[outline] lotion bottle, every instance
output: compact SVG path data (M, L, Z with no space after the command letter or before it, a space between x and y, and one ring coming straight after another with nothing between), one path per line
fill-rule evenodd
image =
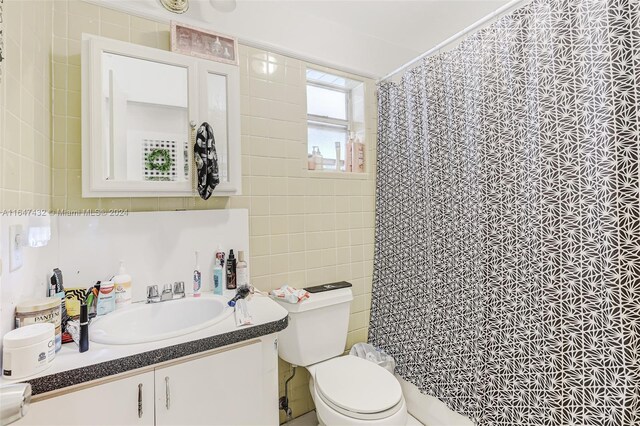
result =
M118 274L112 278L114 284L115 292L115 305L116 309L120 309L125 307L131 304L132 298L132 279L130 275L126 273L124 264L124 260L120 260L120 264Z
M244 251L238 251L238 260L236 266L236 276L237 286L240 287L245 286L249 284L247 263L244 257Z

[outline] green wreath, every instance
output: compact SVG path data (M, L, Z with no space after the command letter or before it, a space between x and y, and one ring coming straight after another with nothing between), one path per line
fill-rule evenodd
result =
M170 153L168 149L154 149L146 155L146 167L150 170L154 170L162 172L166 172L170 171L173 164Z

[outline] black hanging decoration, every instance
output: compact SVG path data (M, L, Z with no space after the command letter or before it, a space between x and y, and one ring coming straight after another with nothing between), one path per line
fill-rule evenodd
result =
M199 195L205 200L209 199L215 188L220 182L218 171L218 159L215 144L214 132L212 127L208 122L203 122L198 129L196 141L194 148L194 157L197 170L198 183L197 187Z

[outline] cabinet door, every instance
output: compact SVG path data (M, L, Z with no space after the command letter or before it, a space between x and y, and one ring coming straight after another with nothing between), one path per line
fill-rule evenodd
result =
M83 197L126 196L192 196L193 162L191 156L191 121L197 121L197 62L196 58L124 42L84 34L82 59L83 131Z
M237 66L208 61L198 61L198 67L200 96L199 101L199 116L201 120L209 123L213 128L218 161L218 170L220 182L216 187L213 195L227 196L232 195L241 195L242 180L241 165L240 94L239 72Z
M59 425L71 426L76 425L120 425L154 425L154 377L153 372L148 372L104 384L82 389L56 397L32 403L25 417L14 424L22 426Z
M261 425L265 425L263 385L262 343L256 342L248 345L168 367L156 369L155 375L156 391L156 425Z

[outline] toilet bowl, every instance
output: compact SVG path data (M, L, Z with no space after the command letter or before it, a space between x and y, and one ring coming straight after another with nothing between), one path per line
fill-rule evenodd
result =
M400 384L392 374L383 368L367 360L351 355L343 355L346 343L350 311L350 304L353 299L351 288L344 288L344 283L335 283L324 286L330 289L311 294L309 298L297 304L291 304L276 299L289 313L289 326L279 333L278 346L279 357L293 365L307 368L311 377L309 385L320 423L327 426L358 425L383 425L387 426L406 425L409 417Z
M315 404L317 415L321 425L407 425L407 409L400 385L395 377L385 369L378 366L369 361L350 355L346 355L332 359L307 367L311 377L309 385L311 394Z

